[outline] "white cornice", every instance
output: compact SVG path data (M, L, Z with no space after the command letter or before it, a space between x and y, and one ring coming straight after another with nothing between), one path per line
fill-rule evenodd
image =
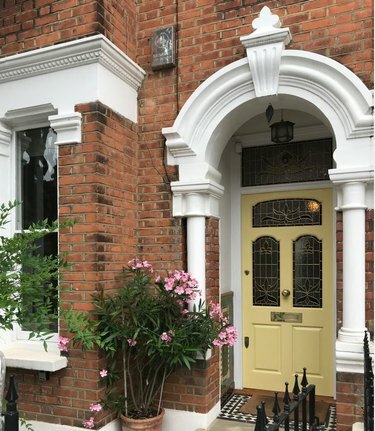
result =
M4 120L7 125L14 126L21 126L25 124L45 122L49 115L57 114L57 110L49 103L25 108L21 108L7 111Z
M146 73L140 67L121 51L112 43L101 34L65 43L51 46L19 54L14 55L0 59L0 84L4 82L21 79L47 73L68 69L75 67L93 63L98 63L116 75L122 80L126 82L134 89L138 90Z

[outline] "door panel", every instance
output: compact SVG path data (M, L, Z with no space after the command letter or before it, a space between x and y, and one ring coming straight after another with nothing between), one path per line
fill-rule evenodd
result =
M295 372L302 375L302 370L306 366L309 383L316 383L317 394L333 396L333 348L334 344L333 279L332 192L328 189L246 195L242 199L242 275L243 297L243 333L250 338L249 348L244 348L244 387L283 391L285 381L293 382Z
M321 359L321 353L324 346L323 341L323 328L293 327L292 331L293 343L294 348L292 349L293 353L293 369L300 370L306 367L310 375L320 376L323 372ZM308 343L304 342L308 339ZM302 348L299 346L305 346Z
M275 326L259 325L254 324L254 340L257 347L255 354L255 369L261 371L280 372L281 353L280 342L280 328ZM267 340L267 342L263 341Z

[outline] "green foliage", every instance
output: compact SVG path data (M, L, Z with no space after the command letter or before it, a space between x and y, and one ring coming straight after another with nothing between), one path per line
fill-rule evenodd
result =
M233 328L219 310L219 306L215 305L213 310L201 303L189 311L188 303L196 297L196 281L190 278L189 274L177 271L168 278L154 283L151 279L152 268L148 263L132 260L124 273L124 283L116 294L106 295L101 291L93 295L94 310L91 315L78 312L72 309L66 311L66 320L69 332L73 334L72 341L86 349L91 349L96 345L104 351L107 359L107 395L101 402L105 407L134 418L140 418L152 416L158 408L156 404L158 396L162 396L165 379L179 367L190 368L195 361L198 353L205 355L207 350L215 345L229 344L229 341L219 341L226 333L226 328Z
M21 425L26 428L27 431L34 431L34 429L30 423L23 417L20 417L19 420Z
M44 341L44 347L57 320L58 302L57 288L60 268L67 264L57 256L41 256L40 251L40 241L49 234L56 231L59 223L55 222L48 224L47 219L32 225L27 229L11 237L1 235L1 231L9 221L11 211L20 203L11 202L0 205L0 329L12 329L14 324L17 323L31 331L31 337L39 337Z

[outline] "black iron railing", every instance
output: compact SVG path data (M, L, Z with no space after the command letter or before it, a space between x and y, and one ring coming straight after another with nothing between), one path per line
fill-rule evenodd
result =
M2 413L4 419L2 424L4 431L19 431L19 414L17 404L18 395L17 392L14 379L14 375L10 375L9 385L7 393L5 399L7 402L6 411Z
M275 392L274 404L272 411L273 415L272 422L268 420L264 401L257 408L257 415L255 431L277 431L282 425L286 431L290 431L291 427L296 431L304 431L308 430L313 431L320 429L319 424L319 419L315 415L315 385L309 385L306 376L306 368L304 368L303 376L301 382L302 390L300 391L298 384L298 374L295 375L295 381L293 391L293 399L291 400L288 390L289 383L285 383L285 390L283 400L284 407L282 412L279 405L278 398L278 392Z
M374 376L372 364L372 359L370 355L369 343L367 331L366 330L364 340L364 427L365 431L374 431Z

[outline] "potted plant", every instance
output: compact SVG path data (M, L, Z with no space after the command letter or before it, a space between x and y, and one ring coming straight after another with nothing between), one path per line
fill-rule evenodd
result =
M237 331L222 314L218 303L205 305L201 301L195 306L199 293L197 283L190 274L182 271L170 272L166 278L159 277L153 278L153 267L146 261L132 259L124 271L124 283L115 295L107 295L102 291L93 295L94 310L91 315L71 310L66 312L67 329L72 335L71 341L89 350L96 346L104 351L107 361L107 368L100 371L101 377L105 379L107 384L106 396L97 404L91 406L91 412L99 411L102 407L113 410L122 420L124 431L132 429L132 424L137 424L137 429L160 430L163 413L161 406L164 384L169 375L179 367L189 368L196 360L198 354L206 354L207 350L216 346L233 345L237 336ZM94 428L94 415L84 422L85 427ZM150 424L155 418L160 423L154 429Z

